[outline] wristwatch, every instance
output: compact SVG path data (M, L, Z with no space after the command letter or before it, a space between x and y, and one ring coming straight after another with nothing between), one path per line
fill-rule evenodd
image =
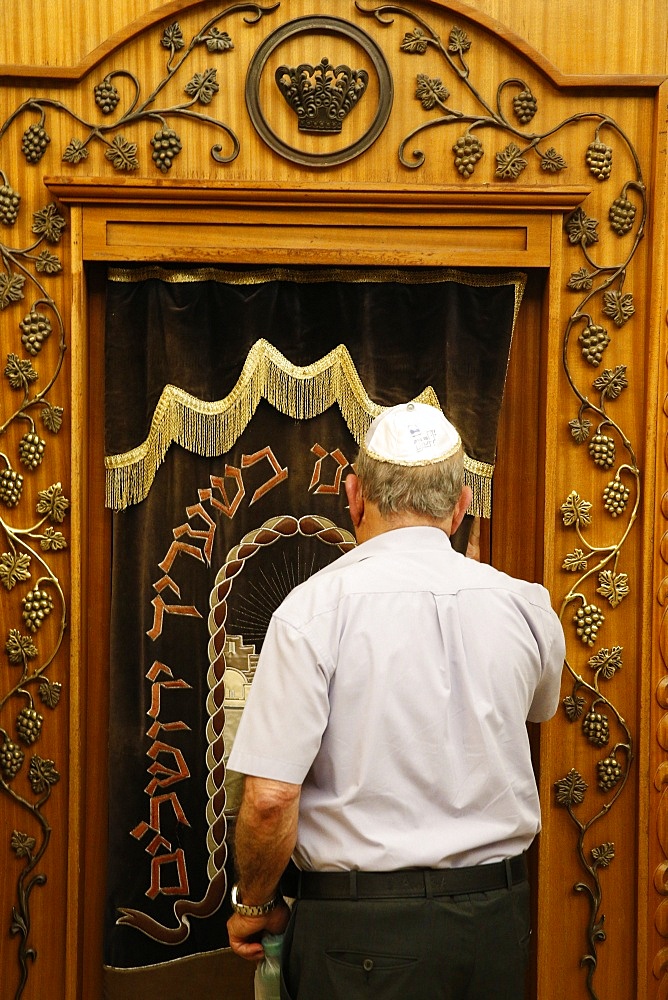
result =
M283 901L283 897L278 893L270 900L262 904L252 905L247 905L241 902L238 896L238 883L232 886L230 897L231 904L234 911L245 917L258 917L263 916L270 912Z

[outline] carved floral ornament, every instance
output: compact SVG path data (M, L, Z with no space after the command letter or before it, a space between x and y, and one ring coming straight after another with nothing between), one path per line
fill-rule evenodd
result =
M460 25L453 24L443 39L421 14L394 4L366 7L351 3L350 17L374 19L386 32L386 44L365 49L379 80L379 104L370 134L352 140L339 164L366 151L382 132L396 98L386 55L415 60L415 84L409 100L422 117L398 145L397 158L405 170L419 171L430 154L441 156L444 136L449 158L443 165L442 183L468 184L485 156L494 166L493 183L545 181L566 171L596 182L592 199L605 204L602 224L582 206L565 219L564 240L572 263L564 292L574 303L563 334L563 367L574 405L568 429L573 448L583 449L593 465L595 490L584 495L575 485L557 513L573 540L561 557L564 582L560 609L568 640L567 673L573 684L563 703L563 722L580 728L583 760L554 781L554 800L574 829L574 863L580 870L574 889L588 898L586 988L593 999L598 947L603 943L603 873L615 859L615 844L594 835L602 816L611 817L628 779L634 755L633 736L613 693L620 669L634 669L619 639L614 612L633 590L625 563L625 545L636 520L640 501L640 473L634 448L615 410L620 395L634 392L632 367L621 359L636 306L626 278L645 230L648 203L639 156L619 123L598 108L572 114L559 121L541 121L541 95L519 76L501 81L493 94L482 93L473 80L483 52ZM63 424L65 388L60 377L68 333L50 283L64 269L58 250L66 220L53 202L28 206L31 238L25 243L12 237L25 209L17 180L6 173L0 158L0 306L7 345L3 371L10 408L0 419L0 435L20 426L17 448L0 450L0 581L8 598L4 647L8 666L0 695L0 789L39 831L38 838L22 829L7 832L7 842L21 865L11 919L19 962L15 997L22 994L35 951L30 941L32 889L46 881L38 869L49 844L48 800L59 777L58 763L48 757L48 718L67 689L67 666L60 653L68 609L59 579L68 546L64 527L69 505L60 483L43 480L43 459ZM0 126L0 156L9 163L11 150L20 150L30 170L62 161L79 170L97 146L118 173L136 172L145 162L163 175L177 169L184 142L178 123L215 130L221 135L210 154L221 170L243 152L234 130L215 114L225 79L219 69L242 73L234 43L234 17L261 35L264 21L280 19L281 4L235 3L215 13L189 39L177 20L156 31L155 43L167 56L161 78L145 86L128 68L113 68L91 84L86 78L91 108L87 118L47 94L26 97ZM326 52L319 47L302 67L282 66L276 85L294 110L289 141L281 141L280 155L315 170L333 165L327 154L304 154L299 148L299 113L318 99L354 134L356 105L368 99L365 70L336 58L337 39L342 36L365 45L368 34L350 20L333 19ZM281 25L257 44L253 73L262 71L264 55L288 33L306 28L302 19ZM53 116L72 122L72 135L63 149L55 149L49 131ZM276 142L253 101L255 75L246 99L251 120L265 142ZM137 125L154 121L156 130L143 150L134 139ZM586 144L578 150L568 135L575 124L592 126ZM37 499L33 513L25 508L24 477L34 477ZM594 520L605 527L606 542L595 545L588 538ZM182 98L175 103L163 102L166 87L180 81ZM595 255L605 226L608 230L604 264ZM593 767L588 761L591 746L601 751ZM309 122L320 135L319 119L320 110ZM628 176L618 174L622 163L631 164ZM452 92L464 95L456 105Z

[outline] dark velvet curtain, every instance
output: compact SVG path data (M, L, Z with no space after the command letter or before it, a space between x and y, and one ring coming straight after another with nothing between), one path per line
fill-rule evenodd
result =
M199 989L199 998L233 996L238 968L225 950L234 820L239 791L226 776L225 764L270 614L290 588L352 545L342 483L358 447L337 405L308 420L298 420L262 402L227 453L207 458L186 447L171 445L143 500L114 514L113 545L108 883L105 940L105 995L177 998L198 979L193 962L215 963L217 981ZM107 292L106 347L106 455L130 455L145 442L164 385L175 385L205 403L223 399L234 391L251 346L264 337L295 366L312 365L341 343L347 346L367 394L376 404L389 405L414 397L432 385L446 414L459 428L468 456L493 464L497 425L514 322L523 287L523 275L431 271L373 272L170 270L111 271ZM150 969L172 963L169 977Z

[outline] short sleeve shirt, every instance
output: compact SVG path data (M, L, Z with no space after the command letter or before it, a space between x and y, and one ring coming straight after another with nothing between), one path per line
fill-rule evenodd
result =
M273 615L229 761L233 771L302 785L295 861L309 870L391 870L408 867L453 867L500 861L526 850L540 827L540 810L525 721L546 721L557 709L564 654L564 634L544 587L515 579L455 552L441 529L420 526L392 530L368 540L295 588Z

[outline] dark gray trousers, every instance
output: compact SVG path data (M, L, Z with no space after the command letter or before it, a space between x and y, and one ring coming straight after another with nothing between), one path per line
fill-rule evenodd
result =
M511 888L467 895L385 900L299 900L295 905L283 946L281 1000L507 1000L524 999L530 932L529 882L522 882Z

